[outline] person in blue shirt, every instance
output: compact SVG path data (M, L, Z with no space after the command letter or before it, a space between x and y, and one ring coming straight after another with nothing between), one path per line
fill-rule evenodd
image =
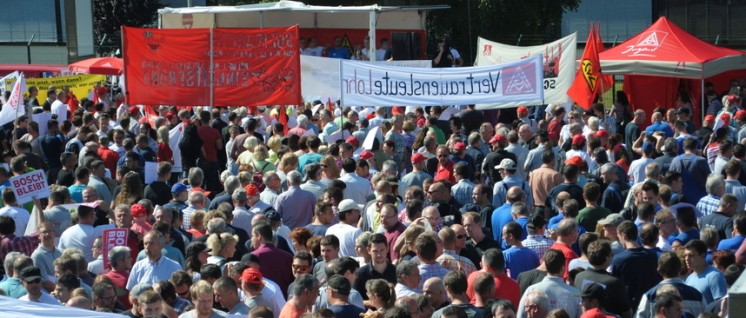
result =
M522 202L526 194L518 187L514 186L509 189L506 196L507 201L501 206L495 209L491 217L493 238L498 242L502 242L502 228L508 223L513 222L513 212L512 214L513 203ZM504 243L502 243L502 248L505 249Z
M705 243L699 240L692 240L685 245L685 260L687 267L691 269L692 273L686 278L686 284L697 289L703 296L705 303L709 303L726 295L727 291L727 285L724 276L716 269L705 262L705 257L707 250Z
M334 39L334 44L335 46L328 50L328 57L332 58L349 59L351 58L351 54L349 49L347 47L343 47L342 44L342 39L338 36L337 35Z
M515 222L510 222L503 227L502 231L503 241L509 248L502 251L505 259L508 275L515 280L521 273L534 269L539 266L540 263L537 254L532 250L523 246L520 238L524 232L520 225Z
M700 232L697 226L697 222L695 214L693 209L689 208L682 208L677 210L677 226L679 230L679 234L674 238L670 242L673 248L686 245L689 241L697 239L698 241Z
M742 212L738 212L733 218L733 229L734 233L733 237L726 239L721 240L718 246L717 250L728 250L735 253L741 245L744 240L746 232L746 213Z
M663 114L661 113L657 112L652 115L652 121L653 123L646 128L645 131L648 136L652 135L656 132L662 132L666 138L673 137L673 131L669 125L663 122Z

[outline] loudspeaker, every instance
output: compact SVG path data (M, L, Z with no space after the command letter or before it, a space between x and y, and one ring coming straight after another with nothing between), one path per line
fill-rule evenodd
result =
M394 60L415 60L420 59L421 55L420 34L413 32L392 32L392 40L391 44L392 50L392 55Z

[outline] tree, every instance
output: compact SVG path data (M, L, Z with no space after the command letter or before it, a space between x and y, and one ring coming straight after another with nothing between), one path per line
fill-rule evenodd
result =
M94 36L96 40L96 44L100 43L106 37L103 46L97 51L101 54L108 54L112 53L121 47L121 26L146 27L156 27L155 23L157 20L157 9L162 6L158 0L93 0Z

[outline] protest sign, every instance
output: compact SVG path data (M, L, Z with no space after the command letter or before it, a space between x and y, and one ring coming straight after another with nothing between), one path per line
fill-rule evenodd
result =
M115 247L120 246L127 246L127 238L129 229L123 228L116 228L112 229L107 229L103 230L102 255L105 255L103 258L104 263L103 268L108 270L109 266L108 258L106 255L109 255L109 251Z
M244 29L223 28L203 29L147 29L122 27L125 74L127 85L127 99L130 104L196 106L252 106L282 104L299 104L301 100L300 81L300 53L298 47L298 26L282 28Z
M14 121L19 116L25 114L25 109L23 99L23 93L26 89L26 82L22 73L18 78L14 78L15 82L12 87L10 96L6 102L2 105L2 109L0 111L0 126Z
M342 106L386 106L409 105L419 106L442 105L460 105L480 103L503 103L514 102L530 104L541 104L543 100L541 54L526 59L505 64L480 67L446 68L433 68L429 69L391 66L380 64L372 64L343 60L341 64L341 77Z
M340 65L341 59L323 57L319 57L307 55L302 55L300 59L301 63L301 87L303 99L307 101L321 100L325 101L329 99L336 100L340 98ZM363 62L366 63L374 63L385 65L424 68L430 68L433 63L429 60L414 60L410 61L385 61Z
M158 179L158 163L156 162L145 162L144 172L145 176L145 184L150 184Z
M50 119L51 121L52 113L46 112L36 114L32 114L32 121L39 123L38 124L39 130L39 135L42 136L46 135L46 133L48 128L47 126Z
M10 183L16 198L17 204L23 204L31 201L35 198L45 198L51 195L44 170L36 170L10 179Z
M106 80L106 75L98 75L80 74L82 75L65 76L46 78L26 78L26 87L36 86L40 92L37 98L39 102L43 103L46 96L46 92L49 87L55 87L59 90L66 86L79 99L85 97L89 97L89 93L92 91L95 84ZM7 88L14 84L16 79L10 78L5 80L4 84ZM24 95L28 95L28 91L24 91Z
M543 75L544 103L569 103L570 99L566 92L570 87L575 76L577 34L574 33L566 37L547 44L525 47L508 45L479 38L477 46L477 54L475 64L481 66L493 65L520 60L537 55L543 55L542 65ZM517 107L521 105L537 105L525 103L492 103L484 105L477 105L477 109L504 108Z

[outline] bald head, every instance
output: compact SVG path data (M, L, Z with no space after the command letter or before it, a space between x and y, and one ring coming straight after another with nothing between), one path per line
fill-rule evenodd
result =
M506 195L506 199L510 204L523 201L524 197L525 194L521 188L517 186L510 187Z
M662 121L663 117L663 114L659 112L654 112L652 116L652 121Z
M66 304L67 307L72 307L89 310L92 308L92 304L91 300L85 297L79 296L78 296L70 298Z
M252 219L251 221L252 227L257 224L260 220L261 221L267 220L266 219L265 215L261 213L257 213Z
M426 280L423 285L423 290L434 291L444 291L445 289L442 279L438 277L433 277Z

